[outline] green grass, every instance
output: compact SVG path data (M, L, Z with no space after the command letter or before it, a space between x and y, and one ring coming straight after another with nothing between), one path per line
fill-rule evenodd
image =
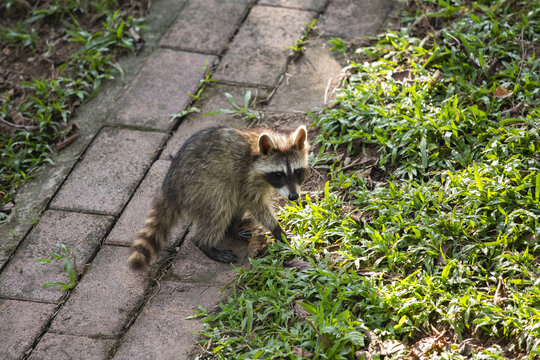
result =
M60 286L62 290L67 290L71 289L75 286L76 280L76 274L77 270L73 267L77 265L74 256L70 250L63 244L56 244L56 248L58 249L59 253L51 250L49 258L39 258L35 260L40 264L44 264L58 261L62 259L63 266L63 270L67 275L69 279L69 283L62 281L56 281L48 282L43 285L43 288L46 288L56 286Z
M540 356L540 138L539 60L532 44L540 37L540 8L534 2L493 0L475 2L422 0L413 14L403 16L402 28L379 36L372 45L359 49L348 70L352 74L338 96L338 106L317 117L314 124L322 130L317 142L320 147L315 166L328 171L330 180L323 192L306 197L303 204L290 204L280 214L280 221L291 235L290 244L272 246L268 257L251 261L252 268L240 270L233 294L215 314L205 314L202 346L215 355L203 354L200 358L237 359L297 359L302 352L314 359L354 359L368 349L367 331L372 331L382 340L397 340L409 346L421 339L434 335L433 328L446 332L448 344L429 357L444 359L496 359ZM379 156L377 167L384 178L366 179L367 168L346 166L345 159L352 161L375 151ZM314 267L301 271L283 267L283 260L292 254L310 262ZM459 354L459 343L472 336L481 344L469 358ZM495 295L497 287L506 289L506 296ZM407 351L393 355L395 359L408 355Z
M32 25L38 20L66 26L64 40L77 44L69 60L56 69L57 76L49 78L38 78L19 84L15 91L26 91L27 97L22 101L13 99L9 90L0 96L0 117L9 122L14 123L14 113L21 117L26 124L32 124L9 134L0 134L0 207L13 200L19 186L43 163L52 162L50 156L61 135L62 125L70 119L75 104L83 103L95 96L103 81L124 75L114 60L122 51L135 51L135 41L129 30L136 34L140 31L142 20L124 15L116 9L119 5L116 0L93 2L66 0L56 0L44 8L36 8L24 13L25 17L13 27L0 30L0 47L14 46L31 47L37 53L44 44L36 44L39 39ZM101 26L94 32L82 27L77 19L86 11L103 12ZM5 11L16 5L9 1L4 6ZM5 220L6 214L0 211L0 221Z

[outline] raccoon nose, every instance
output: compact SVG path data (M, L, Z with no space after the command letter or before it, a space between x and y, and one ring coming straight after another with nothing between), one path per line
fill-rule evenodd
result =
M292 193L288 195L288 199L291 201L294 201L298 199L299 195L295 193Z

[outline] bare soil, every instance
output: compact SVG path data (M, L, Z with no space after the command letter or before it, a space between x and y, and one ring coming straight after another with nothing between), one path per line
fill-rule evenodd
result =
M1 34L8 30L12 30L20 34L30 34L32 41L18 40L8 40L5 35L0 37L0 99L8 99L13 108L25 103L32 94L28 89L21 88L21 83L43 78L52 79L62 76L71 75L62 73L61 66L69 60L74 52L78 50L80 44L69 41L66 31L72 27L75 19L83 29L90 33L97 31L102 27L102 22L108 14L99 10L88 1L30 0L0 0L0 29L4 29ZM125 0L117 0L117 9L124 14L137 18L144 17L150 5L150 0L135 1ZM57 4L61 6L69 3L80 3L79 10L59 12L28 23L37 11L49 9ZM28 125L20 114L11 112L7 121L16 125ZM18 126L10 126L3 122L0 126L0 131L16 131ZM75 103L73 107L79 105Z

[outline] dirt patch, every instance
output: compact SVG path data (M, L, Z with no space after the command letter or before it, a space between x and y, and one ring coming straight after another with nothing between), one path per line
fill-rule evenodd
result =
M80 43L72 42L69 33L74 27L75 22L79 24L80 28L90 33L97 31L101 28L107 14L88 1L28 0L13 0L4 2L0 6L0 99L9 102L11 108L15 108L26 103L33 92L23 87L24 82L45 78L54 79L60 76L69 77L62 69L62 65L69 61L74 53L81 47ZM137 18L143 17L146 13L150 4L148 0L137 1L117 0L117 7L123 14ZM20 126L31 125L21 115L11 111L6 121ZM12 132L21 129L4 124L0 124L0 130Z

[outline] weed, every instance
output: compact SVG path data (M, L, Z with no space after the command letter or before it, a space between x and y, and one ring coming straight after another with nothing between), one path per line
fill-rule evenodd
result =
M295 53L300 53L304 51L305 49L305 45L309 43L308 41L303 38L300 38L295 40L294 45L290 46L287 46L286 49L290 49L291 50Z
M207 85L218 80L212 79L211 76L212 76L212 72L210 69L209 65L208 60L206 60L205 65L199 68L200 70L204 70L206 74L205 78L201 79L199 82L199 88L197 93L195 94L188 93L188 96L195 99L199 99L203 92L206 86Z
M203 114L204 116L208 116L222 114L236 114L241 116L247 119L260 119L260 114L253 110L249 108L251 104L252 100L252 93L249 89L245 95L243 101L243 106L236 104L234 97L229 93L224 94L230 103L233 107L233 109L220 109L216 111L208 113Z
M286 49L289 49L293 51L293 53L298 54L302 53L305 49L305 46L310 42L306 40L309 33L309 32L313 30L318 19L314 19L313 21L309 23L305 23L306 27L302 30L302 33L301 37L295 40L294 45L290 46L287 46Z
M50 252L50 258L40 258L36 260L39 264L49 263L55 261L63 260L63 271L68 275L69 279L69 283L58 281L53 282L49 282L43 285L43 288L46 288L54 286L61 286L61 290L67 290L73 288L75 284L76 280L76 270L74 267L76 263L73 255L67 247L63 244L55 244L60 253L53 251Z
M200 112L200 109L199 109L195 107L190 107L176 114L172 114L170 119L168 120L171 122L175 121L184 117L191 113L196 112Z
M348 47L344 40L340 38L336 37L332 37L327 41L333 46L328 50L332 51L336 51L336 52L341 55L345 55L348 51Z
M33 46L39 39L39 34L33 28L28 32L24 30L25 25L18 23L15 28L4 28L0 29L0 38L8 44L12 45L20 43L24 47Z

